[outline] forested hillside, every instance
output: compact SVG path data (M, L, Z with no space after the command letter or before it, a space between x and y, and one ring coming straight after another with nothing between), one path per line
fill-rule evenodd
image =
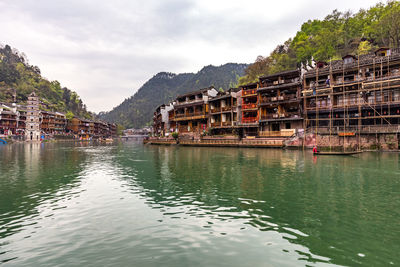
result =
M400 45L400 3L397 1L390 1L385 4L380 3L367 10L362 9L356 13L334 11L322 20L310 20L304 23L301 28L294 37L288 40L283 44L277 46L268 57L259 56L256 61L245 70L246 75L240 78L240 84L245 84L251 82L256 81L259 76L270 74L306 65L312 65L312 59L319 61L327 61L339 59L343 56L349 54L357 55L364 54L374 51L377 47L393 47L398 48Z
M237 84L238 78L244 74L244 69L249 65L243 64L229 63L218 67L214 66L206 66L196 74L192 73L176 74L164 72L159 73L146 82L133 96L127 99L122 103L111 111L106 113L100 113L99 118L117 123L129 128L132 127L139 128L151 123L154 110L158 106L164 103L167 103L176 98L176 96L199 89L209 87L213 85L216 89L227 89Z
M17 103L25 103L29 94L34 90L37 93L41 100L45 109L63 112L69 112L72 116L71 112L75 115L83 117L90 118L91 116L79 96L73 91L61 86L58 81L48 81L41 76L40 70L37 66L33 66L28 63L25 55L7 45L0 47L0 102L13 102L13 96L16 92L16 99Z

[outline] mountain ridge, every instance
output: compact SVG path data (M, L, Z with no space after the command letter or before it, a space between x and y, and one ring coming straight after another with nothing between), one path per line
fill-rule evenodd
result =
M29 64L25 54L19 52L14 48L12 48L8 45L0 46L0 102L13 102L14 100L18 103L26 103L28 96L34 90L39 97L42 103L42 107L50 111L55 111L64 112L71 116L77 116L87 118L92 118L92 114L88 112L85 105L77 93L61 85L57 80L50 81L42 76L39 67L35 66Z
M231 63L227 63L219 66L208 65L204 67L196 73L184 73L160 72L156 74L142 85L135 93L110 111L106 112L101 112L98 114L99 118L123 125L128 128L139 128L151 123L152 115L156 107L162 104L165 104L175 99L179 95L203 88L214 86L217 90L221 88L226 89L236 86L239 77L243 75L244 71L248 64Z

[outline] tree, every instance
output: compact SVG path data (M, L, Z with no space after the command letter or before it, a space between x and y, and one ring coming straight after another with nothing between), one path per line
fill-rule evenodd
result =
M122 136L123 132L124 129L125 131L125 127L123 125L117 124L117 134L118 136Z
M70 119L74 118L74 114L70 111L68 111L65 115L67 120L72 120Z
M245 70L245 76L239 78L239 84L255 82L259 76L267 74L274 73L295 68L302 64L311 66L312 60L321 61L326 61L339 59L346 54L362 54L369 53L379 46L387 46L396 48L400 47L400 2L391 0L387 4L379 3L367 10L362 9L357 13L333 11L322 20L309 20L301 25L300 29L293 38L288 40L283 45L278 45L272 53L266 58L259 56L256 61Z

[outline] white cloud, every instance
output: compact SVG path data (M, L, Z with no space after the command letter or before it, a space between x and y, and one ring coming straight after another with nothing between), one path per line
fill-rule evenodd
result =
M245 1L213 0L124 1L76 0L71 1L31 0L12 1L0 0L0 29L1 43L10 45L27 54L30 63L40 67L44 76L51 80L59 80L62 85L77 91L91 111L109 110L131 95L147 80L159 71L184 72L196 72L203 66L211 64L218 65L228 62L251 63L259 54L268 55L274 47L294 35L304 21L317 18L323 18L335 8L341 11L351 10L355 12L360 8L368 8L379 1L373 0L333 1L307 0L303 1L289 0L274 1L250 0Z

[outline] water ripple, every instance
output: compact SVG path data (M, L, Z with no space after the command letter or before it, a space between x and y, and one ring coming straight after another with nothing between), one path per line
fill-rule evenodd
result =
M155 266L258 266L268 264L274 266L315 265L381 265L398 264L397 252L400 248L398 220L400 216L397 208L400 203L399 190L399 156L365 154L363 160L322 158L315 163L311 155L296 152L273 150L125 146L95 146L81 143L76 146L49 144L42 146L18 146L14 152L4 153L6 165L0 165L0 262L7 266Z

